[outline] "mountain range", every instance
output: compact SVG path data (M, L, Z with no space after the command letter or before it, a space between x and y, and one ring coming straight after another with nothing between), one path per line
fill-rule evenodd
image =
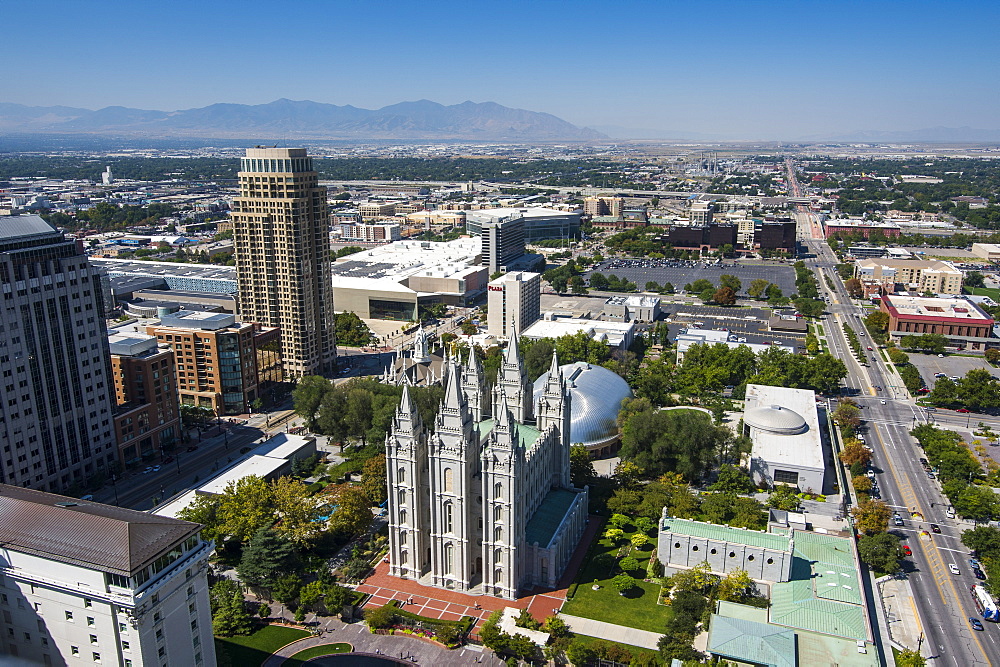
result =
M366 140L559 141L582 141L605 140L606 136L592 129L578 127L551 114L507 107L493 102L474 103L470 101L448 106L426 100L399 103L375 110L306 101L280 99L270 103L257 105L217 103L206 107L174 111L147 110L113 106L92 110L62 106L40 107L0 102L0 133L21 134L51 134L55 133L158 137L250 138L300 138Z

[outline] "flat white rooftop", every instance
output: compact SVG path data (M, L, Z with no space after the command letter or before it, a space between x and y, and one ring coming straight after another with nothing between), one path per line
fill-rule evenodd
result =
M536 321L522 333L523 337L534 339L547 338L556 338L567 335L572 335L582 331L595 340L601 341L613 346L622 346L625 341L631 340L635 327L634 323L624 323L572 318L559 318L548 320L543 318Z
M806 427L801 432L790 434L774 432L758 428L752 429L753 447L752 456L761 458L773 465L785 464L798 467L824 470L825 464L814 392L809 390L748 384L746 389L744 419L750 422L747 418L755 408L769 408L776 406L783 411L790 411L803 419ZM782 425L776 424L776 431Z
M904 296L887 296L883 298L890 310L901 316L942 317L969 320L979 320L985 322L992 319L971 302L963 298L943 298Z

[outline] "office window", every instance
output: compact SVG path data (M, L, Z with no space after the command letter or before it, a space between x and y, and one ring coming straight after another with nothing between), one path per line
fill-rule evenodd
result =
M93 606L92 601L92 600L88 598L84 598L84 607L89 608Z
M71 646L71 654L75 656L80 654L79 648L76 646Z
M90 637L90 643L92 644L96 644L98 643L98 639L97 635L92 634L88 637Z
M163 638L163 633L162 629L157 629L156 632L155 636L158 641L162 640Z
M161 658L165 656L165 647L161 646L158 650L158 656L161 657Z
M121 642L122 650L125 651L130 651L130 643L127 641L123 641Z
M92 617L87 617L87 623L88 627L94 627L95 625L95 619Z
M130 659L124 659L124 667L132 667L132 660Z
M100 653L96 652L93 652L92 657L93 655L93 661L98 663L101 661L101 657Z
M127 624L123 622L119 622L119 631L122 632L127 632L128 628Z
M67 621L73 621L73 612L71 611L65 611L65 617Z

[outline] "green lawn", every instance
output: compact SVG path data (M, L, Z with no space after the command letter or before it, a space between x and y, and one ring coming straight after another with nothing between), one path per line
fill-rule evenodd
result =
M964 287L965 292L973 295L982 296L987 296L996 302L1000 303L1000 289L996 288L980 288Z
M561 611L567 614L660 633L664 631L666 623L672 616L670 607L656 604L660 589L659 583L647 583L641 580L643 573L631 573L637 578L637 587L622 596L611 585L611 579L621 573L616 565L609 571L595 563L596 557L602 553L617 554L628 541L624 540L616 546L602 538L592 544L586 563L576 580L578 584L573 599L567 601ZM643 563L655 552L656 539L652 538L641 550L632 550L631 554ZM591 586L596 578L601 588L595 591Z
M307 661L313 658L341 653L350 653L353 649L352 645L347 643L333 643L313 647L306 649L295 654L287 659L282 663L282 667L301 667Z
M234 667L256 667L260 665L278 649L294 641L304 637L311 636L309 632L299 629L272 625L268 625L248 636L220 637L215 638L216 649L219 664L228 664Z

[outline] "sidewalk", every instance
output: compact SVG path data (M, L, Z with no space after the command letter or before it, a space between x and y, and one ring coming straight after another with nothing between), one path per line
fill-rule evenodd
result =
M922 632L921 622L913 598L912 590L908 581L904 578L889 578L878 584L881 592L881 602L887 618L891 639L893 643L908 649L915 649L918 644L918 639Z
M570 630L575 633L653 650L658 650L658 642L663 635L659 633L632 628L615 624L564 614L559 615L566 623Z

